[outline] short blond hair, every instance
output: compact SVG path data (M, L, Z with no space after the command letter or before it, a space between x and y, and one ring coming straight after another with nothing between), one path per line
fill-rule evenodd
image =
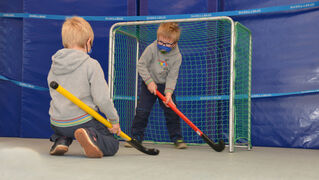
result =
M180 37L181 31L178 25L178 23L174 22L168 22L166 23L161 23L157 31L157 39L160 36L162 36L166 38L169 38L177 42L178 41Z
M92 28L88 22L84 19L81 17L74 16L74 17L66 19L64 23L63 22L62 30L61 35L62 33L62 39L63 45L65 48L69 48L74 46L78 46L84 48L89 38L92 40L91 44L93 44L94 36L94 34Z

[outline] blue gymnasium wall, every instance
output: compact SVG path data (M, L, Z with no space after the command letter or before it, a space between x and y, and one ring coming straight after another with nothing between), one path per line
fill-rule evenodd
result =
M1 50L0 55L0 74L8 78L42 87L47 87L47 83L46 79L51 63L51 56L59 49L63 48L60 34L63 21L58 20L34 19L27 18L23 19L14 19L0 18L0 46ZM0 81L0 101L1 105L0 112L0 136L11 137L32 137L45 138L49 137L52 133L50 126L48 112L50 99L48 91L40 91L32 89L19 87L8 81ZM41 0L26 0L22 1L14 0L8 0L0 2L0 12L21 12L35 14L79 15L84 16L120 16L135 15L136 9L135 1L129 0L95 0L93 4L91 1L83 0L70 1L66 0L45 1ZM109 21L107 22L90 22L94 32L95 36L92 57L99 61L105 72L107 72L108 48L108 40L109 28L116 22Z
M299 12L287 12L250 16L235 17L234 19L240 22L246 26L251 30L253 38L252 79L252 94L283 93L319 89L319 37L318 32L319 24L318 20L319 14L318 8ZM252 143L256 146L287 147L306 148L319 148L319 98L318 94L309 94L307 95L297 95L293 96L252 99ZM277 1L259 0L257 4L250 0L244 0L240 1L233 0L229 1L225 1L225 11L287 5L290 4L313 2L304 0L283 0Z
M252 31L253 41L252 86L252 94L273 93L283 93L319 89L318 65L319 47L318 23L319 13L318 9L293 12L284 12L267 14L232 17L237 21L241 22ZM71 3L66 0L49 1L33 0L26 0L22 2L17 0L5 0L0 2L0 12L18 12L69 15L89 15L118 16L133 15L137 12L142 15L182 14L237 10L294 4L308 2L313 2L313 0L280 0L276 1L262 0L257 1L251 0L218 0L213 1L207 0L184 0L175 2L170 0L139 0L140 7L135 8L135 1L98 0L91 4L84 0ZM26 19L10 19L0 18L0 74L16 80L40 86L46 87L46 76L49 69L51 55L57 50L62 47L61 43L60 32L62 21L52 20ZM319 121L318 94L313 94L306 95L264 98L252 98L252 145L257 146L286 147L319 148ZM1 81L0 86L0 117L0 136L27 137L48 137L51 133L48 114L49 100L48 92L42 92L16 86L9 82ZM115 22L90 22L96 35L93 50L93 57L99 60L106 73L107 71L108 28Z
M21 67L22 63L22 37L23 19L8 19L0 18L0 74L9 77L18 81L22 81L22 71ZM13 136L15 137L20 136L21 106L21 88L20 88L8 81L0 81L0 136ZM16 12L20 13L23 12L23 3L19 0L2 0L0 3L0 12Z

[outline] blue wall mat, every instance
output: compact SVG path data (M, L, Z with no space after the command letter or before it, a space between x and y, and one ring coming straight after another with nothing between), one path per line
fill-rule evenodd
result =
M235 0L225 0L224 3L225 12L226 11L240 10L249 9L262 8L278 6L285 6L295 4L313 2L316 0L279 0L275 1L269 0L260 0L256 1L252 0L239 0L241 1Z
M24 24L24 43L23 70L23 82L43 87L48 87L46 79L51 63L51 56L62 46L60 34L62 21L49 20L31 19L25 19ZM21 137L48 137L52 132L50 128L50 124L48 112L50 100L48 91L38 91L31 89L24 88L22 92L22 105L21 128Z
M234 19L240 22L246 26L252 31L253 41L252 76L252 94L269 93L280 93L318 89L319 85L319 64L318 62L319 52L316 47L319 47L318 24L319 13L318 9L313 9L299 12L285 12L252 16L235 17ZM252 145L263 146L293 147L308 148L319 148L318 144L319 140L319 117L315 116L319 98L317 94L312 94L303 96L292 96L285 98L252 99ZM247 0L238 2L233 0L225 2L225 11L284 5L299 3L311 2L313 1L292 1L288 0L274 1L256 1Z
M24 13L43 14L66 15L70 15L93 16L126 16L128 8L127 2L132 0L96 0L92 1L82 0L53 0L55 1L47 0L24 0Z
M21 82L21 74L22 52L22 35L23 19L0 18L0 74L9 78L15 79ZM21 102L21 88L7 81L0 80L0 106L1 104L0 113L0 136L15 137L19 137L20 135ZM19 13L22 12L23 3L19 0L2 0L0 3L0 12L15 12Z
M252 111L252 143L256 146L284 147L303 148L319 148L319 125L318 121L319 117L318 96L317 93L312 95L300 96L295 96L275 98L255 99L252 103L253 108Z
M223 0L178 0L180 1L164 0L159 1L157 0L140 0L140 15L168 15L185 14L200 13L215 12L219 10L219 6Z
M317 58L319 52L314 47L318 47L319 43L319 37L316 30L319 26L316 20L319 16L319 12L315 10L304 11L304 12L268 15L264 15L256 17L235 18L251 29L253 37L253 66L252 93L273 93L292 92L296 91L318 89Z
M22 81L28 83L39 86L47 87L47 76L51 63L51 57L58 49L63 48L61 38L61 28L64 21L56 20L28 19L24 19L23 36L23 70ZM128 10L133 7L128 8L126 0L102 0L94 1L94 3L83 0L79 1L57 0L59 1L24 0L24 13L43 14L72 15L87 16L126 16ZM52 131L50 127L48 111L50 99L48 91L37 91L30 89L23 89L22 93L21 134L22 137L43 137L47 138L51 135ZM92 58L97 59L100 63L107 76L108 56L108 42L109 28L114 22L90 22L95 34L93 49Z

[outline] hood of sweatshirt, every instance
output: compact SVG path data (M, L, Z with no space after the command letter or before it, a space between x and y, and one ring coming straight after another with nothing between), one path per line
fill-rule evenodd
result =
M52 65L51 69L53 73L58 75L61 74L66 74L72 72L80 66L81 64L90 59L90 56L86 53L79 50L71 49L62 49L58 51L52 56Z

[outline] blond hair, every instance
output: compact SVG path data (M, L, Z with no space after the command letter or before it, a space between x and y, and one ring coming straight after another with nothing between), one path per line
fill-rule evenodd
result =
M92 39L91 44L93 44L94 36L94 35L93 31L89 23L81 17L74 16L74 17L66 19L62 27L62 39L63 45L65 48L69 48L74 46L78 46L83 48L87 45L86 44L90 37Z
M160 36L162 36L166 38L169 38L175 41L177 41L179 40L181 31L178 25L178 23L174 22L168 22L166 23L161 23L157 31L157 39Z

